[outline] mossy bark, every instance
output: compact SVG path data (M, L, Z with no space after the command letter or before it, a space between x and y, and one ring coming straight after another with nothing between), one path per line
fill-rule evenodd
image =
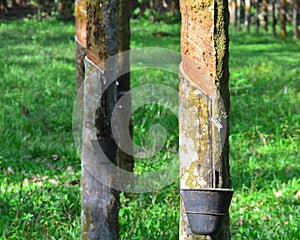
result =
M227 0L206 0L202 1L196 0L181 0L182 25L181 36L181 44L182 62L180 66L180 103L179 120L180 142L180 187L189 189L210 188L230 188L229 163L229 146L228 142L229 130L228 124L229 116L229 95L228 82L229 78L228 61L229 56L228 49L229 45L228 30L228 23L229 19L228 4ZM228 215L220 234L209 236L199 236L192 234L189 225L182 200L180 202L180 239L185 240L198 239L196 240L209 239L230 239L229 224L229 220Z
M74 13L75 17L76 32L76 36L77 40L80 44L86 48L86 22L87 18L86 13L86 0L76 0L75 3Z
M117 89L116 84L118 63L117 61L111 61L107 64L106 59L118 54L118 29L119 0L113 0L108 1L100 0L87 0L86 5L87 18L86 27L87 31L86 35L87 51L87 55L85 61L85 73L83 109L84 113L82 141L82 174L81 183L82 205L81 239L97 239L110 240L119 238L119 225L118 221L119 199L119 195L118 191L113 189L108 186L110 181L115 181L114 176L110 173L108 165L95 157L95 151L91 145L91 141L96 140L104 142L112 142L111 117L117 98ZM116 164L116 150L108 149L111 163ZM102 182L93 174L91 174L96 172L102 178ZM97 96L101 96L100 100Z
M82 85L84 81L85 74L84 59L86 55L86 7L85 0L78 0L76 1L75 2L75 13L76 33L75 37L76 53L76 66L77 92L78 90L77 97L77 102L78 112L80 115L82 111L83 101L83 89Z
M104 63L106 59L118 53L118 30L119 26L118 22L119 18L118 16L119 12L119 0L112 0L108 1L102 0L86 0L87 8L87 55L90 60L95 64L102 69L105 69Z

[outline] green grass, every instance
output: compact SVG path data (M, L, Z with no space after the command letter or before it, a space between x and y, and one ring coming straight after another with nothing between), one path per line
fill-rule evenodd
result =
M0 24L0 96L0 239L80 239L80 162L73 144L72 133L72 109L76 94L74 55L74 27L72 23L63 23L56 21L14 21ZM231 117L230 122L231 165L232 187L235 191L231 206L231 229L232 239L299 239L300 200L296 196L296 191L300 189L300 168L299 163L300 135L300 44L288 41L284 43L265 34L257 36L231 31L230 62ZM143 194L121 195L120 228L122 239L178 239L179 203L179 180L159 191ZM146 105L133 114L135 138L136 143L148 143L147 133L152 124L159 123L166 127L169 140L162 152L149 159L136 159L136 172L147 172L166 166L178 149L178 139L177 120L169 111L158 105ZM180 25L150 24L145 21L133 21L132 25L132 48L155 46L179 50ZM152 69L151 71L137 71L132 73L132 86L136 87L141 84L154 82L162 83L177 89L178 81L175 75ZM155 37L156 32L164 32L169 33L164 37Z
M79 236L80 208L79 202L80 196L79 188L80 170L80 161L73 148L71 116L74 97L76 93L73 38L74 27L70 24L51 21L43 22L16 21L0 25L1 44L0 53L1 57L0 70L0 93L1 97L0 106L0 207L0 239L44 239L51 237L58 239L64 237L71 240L75 236ZM59 157L56 161L56 153Z
M300 127L300 61L299 42L295 43L291 42L282 43L278 40L268 36L247 36L242 33L232 33L231 38L231 103L231 172L235 194L231 208L232 233L235 239L299 239L300 235L299 228L300 211L299 202L295 194L300 187L299 141Z

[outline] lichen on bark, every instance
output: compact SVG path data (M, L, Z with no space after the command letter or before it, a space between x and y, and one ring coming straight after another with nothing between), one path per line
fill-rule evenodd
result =
M228 154L228 135L229 99L228 80L229 76L228 67L228 40L228 3L224 0L206 1L192 0L181 0L182 25L181 36L181 44L182 62L180 88L180 112L179 116L180 134L180 188L202 188L215 187L230 188ZM182 201L181 202L180 239L229 239L229 225L227 220L225 226L220 234L212 236L197 236L192 234L189 228ZM221 127L218 127L218 122Z
M111 61L107 63L106 59L118 53L118 0L107 1L101 0L86 0L87 16L87 55L85 61L85 75L83 103L84 112L82 142L82 181L81 185L82 203L82 239L94 239L115 240L119 238L118 210L119 208L119 195L118 191L111 188L109 183L115 180L109 169L108 163L102 162L96 156L95 151L90 143L93 141L110 141L112 137L111 124L110 118L116 102L117 94L116 86L115 82L117 61ZM116 150L109 149L112 156L109 160L114 164L116 163Z

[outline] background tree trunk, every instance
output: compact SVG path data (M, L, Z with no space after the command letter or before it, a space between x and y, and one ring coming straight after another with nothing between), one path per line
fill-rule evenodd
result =
M229 106L229 95L228 80L229 76L228 67L228 47L229 43L228 32L228 23L229 17L227 0L204 1L187 1L181 0L182 27L181 36L181 46L182 62L180 66L180 109L179 116L180 148L179 152L180 156L180 188L196 189L214 187L226 188L230 187L229 172L228 140L229 132L228 128L224 127L219 131L211 121L215 114L220 117L221 125L228 126ZM180 229L179 236L181 240L190 240L195 239L199 240L206 239L225 240L230 239L229 218L226 218L222 231L218 235L206 236L197 236L192 234L190 229L182 199L180 201ZM211 163L215 163L215 169L219 176L217 180L213 182ZM224 139L224 148L220 151L221 147L217 144L221 141L222 135ZM201 32L201 36L197 33ZM221 116L228 116L223 118Z
M176 13L178 13L179 6L178 5L178 0L171 0L171 7L170 5L171 9L172 16L175 16Z
M12 3L13 6L18 6L22 4L22 1L20 0L13 0Z
M7 7L8 9L7 2L6 0L5 0L0 0L0 11L6 11L7 13Z
M260 33L259 32L260 22L259 15L260 7L259 0L255 0L255 18L256 30L256 34Z
M267 31L268 33L268 0L263 0L262 4L263 8L263 27L266 33Z
M287 0L281 0L280 17L280 32L281 40L283 40L283 42L286 38L286 18L287 4Z
M72 12L73 14L73 8L72 10L73 4L73 0L64 0L60 2L59 2L57 7L58 9L58 18L64 21L67 21L72 19L73 17Z
M46 2L44 1L46 0L38 0L37 3L38 3L37 6L38 10L37 8L37 15L39 22L42 18L42 14L45 9Z
M297 41L299 34L298 24L299 18L299 0L293 0L293 37L294 41Z
M246 32L249 33L250 33L251 19L251 11L250 13L251 7L251 1L249 0L245 0L245 24Z
M229 4L230 18L230 23L231 25L235 30L236 26L236 18L237 20L236 16L237 18L236 14L237 16L236 9L236 0L229 0Z
M241 0L236 0L237 2L236 10L237 12L237 30L239 30L240 32L241 28Z
M276 25L277 25L276 10L276 0L272 0L272 34L275 38L277 36Z

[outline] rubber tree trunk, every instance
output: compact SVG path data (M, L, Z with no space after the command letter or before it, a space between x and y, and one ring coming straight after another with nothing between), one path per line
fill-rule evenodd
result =
M0 0L0 10L3 11L8 12L7 7L8 9L7 2L6 0L5 0Z
M86 55L86 4L85 0L76 0L75 3L75 17L76 33L75 37L76 53L76 66L77 92L78 90L77 99L78 113L81 114L83 103L83 87L81 87L84 81L85 73L84 63L84 59Z
M236 0L229 0L229 4L230 18L230 22L231 26L235 29L236 25L236 16L237 18L236 14L237 16L236 9Z
M22 1L20 0L13 0L12 3L14 7L18 6L22 4Z
M37 5L38 8L37 11L37 15L39 22L42 18L42 13L45 9L46 4L45 0L38 0L37 3L38 7Z
M176 13L178 13L178 9L179 9L178 5L178 1L176 0L171 0L171 7L170 5L171 9L172 16L175 16Z
M249 0L245 0L245 24L246 32L248 33L250 32L251 20L251 11L250 13L251 6L251 1Z
M113 140L112 131L111 117L117 98L117 92L116 81L117 77L118 61L111 61L108 65L106 60L112 56L118 54L119 12L119 0L86 0L87 20L87 49L85 61L85 75L83 105L84 117L83 122L82 145L82 167L81 190L82 199L81 230L81 239L97 239L110 240L119 238L119 225L118 221L119 199L119 192L109 187L110 182L115 181L115 176L111 175L109 169L110 163L116 164L117 149ZM99 159L93 146L93 142L98 142L106 147L102 150L106 153L108 153L109 161L102 155ZM97 96L101 97L99 100Z
M257 35L259 32L260 22L259 15L260 7L259 0L255 0L255 22L256 27L255 29Z
M181 0L182 25L181 38L181 46L182 62L180 66L180 98L179 127L180 135L179 139L180 149L180 188L194 189L215 187L222 188L230 188L229 167L229 147L228 142L229 130L228 126L229 114L229 93L228 82L229 78L228 61L229 56L228 51L229 44L228 31L228 24L229 16L227 0L189 1ZM197 236L193 234L190 229L182 199L180 199L180 230L179 235L181 240L230 239L229 219L228 214L221 232L217 235L211 236ZM214 175L210 164L214 161ZM213 180L212 175L217 176Z
M266 33L267 31L268 33L268 0L263 0L262 4L263 8L263 27Z
M299 13L298 14L299 10L299 0L293 0L293 40L296 41L297 41L299 34L298 24L299 18L298 19Z
M272 0L272 33L273 37L276 37L277 35L276 27L277 23L276 12L276 0Z
M237 30L239 30L240 32L241 28L241 4L242 6L241 2L243 1L239 0L235 0L237 1L236 10L237 8Z
M117 95L119 99L126 94L128 96L129 96L123 106L117 105L124 111L123 116L131 116L131 109L130 86L130 73L129 54L122 54L130 49L130 0L119 0L120 7L119 8L119 54L119 68L120 72L125 73L118 78ZM127 171L132 172L134 167L134 160L133 156L123 151L119 148L118 151L118 164L120 168ZM118 131L119 135L120 144L131 148L129 152L132 152L132 144L128 143L124 130L121 129ZM130 120L128 128L129 126L129 132L132 137L132 124ZM130 182L131 180L127 178L126 182ZM120 128L123 124L119 124Z
M154 23L156 19L155 14L156 11L158 11L158 0L150 0L149 3L151 15L150 21L153 23Z
M67 21L72 19L73 18L72 11L73 0L65 0L58 3L58 18L64 21Z
M287 0L281 0L280 15L280 36L282 41L284 41L286 38L286 21L287 5Z

